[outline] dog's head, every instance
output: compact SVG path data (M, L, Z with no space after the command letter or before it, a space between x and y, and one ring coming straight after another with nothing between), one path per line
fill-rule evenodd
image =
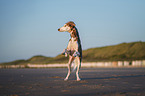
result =
M64 25L64 26L58 29L58 31L63 32L69 32L70 33L73 29L75 27L75 23L72 21L70 21L65 24Z

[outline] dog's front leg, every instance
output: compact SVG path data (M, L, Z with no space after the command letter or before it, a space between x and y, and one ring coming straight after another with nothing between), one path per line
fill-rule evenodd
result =
M65 79L63 80L67 81L70 75L71 71L71 65L74 59L74 57L73 56L69 56L68 69L68 73Z

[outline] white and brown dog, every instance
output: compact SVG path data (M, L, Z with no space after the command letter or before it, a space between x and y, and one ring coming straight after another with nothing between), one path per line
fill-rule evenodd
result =
M66 55L65 56L69 55L68 69L68 73L65 79L64 79L65 81L68 80L69 77L71 72L71 65L74 60L76 70L76 73L77 81L80 81L81 80L79 76L79 70L81 66L82 56L82 50L81 43L80 39L79 34L76 27L74 26L76 26L74 22L70 21L68 22L62 27L58 29L58 31L63 32L69 32L71 37L71 39L69 41L67 48L65 49L64 50L62 54Z

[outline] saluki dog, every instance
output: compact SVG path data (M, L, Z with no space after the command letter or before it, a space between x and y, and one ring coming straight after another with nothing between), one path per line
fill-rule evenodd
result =
M81 80L79 76L79 70L81 66L82 54L82 50L81 43L80 39L79 34L76 27L74 26L76 26L74 22L70 21L68 22L62 27L58 29L58 31L63 32L69 32L71 37L71 39L69 41L68 45L66 49L64 49L62 54L66 56L69 56L68 69L68 73L65 79L63 80L67 81L70 75L71 71L71 65L74 60L75 65L74 68L76 68L76 75L77 81L80 81Z

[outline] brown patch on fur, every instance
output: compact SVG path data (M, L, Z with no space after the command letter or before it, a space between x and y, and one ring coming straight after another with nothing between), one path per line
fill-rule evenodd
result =
M69 26L72 28L74 28L76 26L74 22L72 21L70 21L65 24Z
M78 39L77 33L75 28L73 28L71 32L71 37L75 38L75 41L79 40Z
M78 38L77 35L75 28L72 29L71 37L76 38Z

